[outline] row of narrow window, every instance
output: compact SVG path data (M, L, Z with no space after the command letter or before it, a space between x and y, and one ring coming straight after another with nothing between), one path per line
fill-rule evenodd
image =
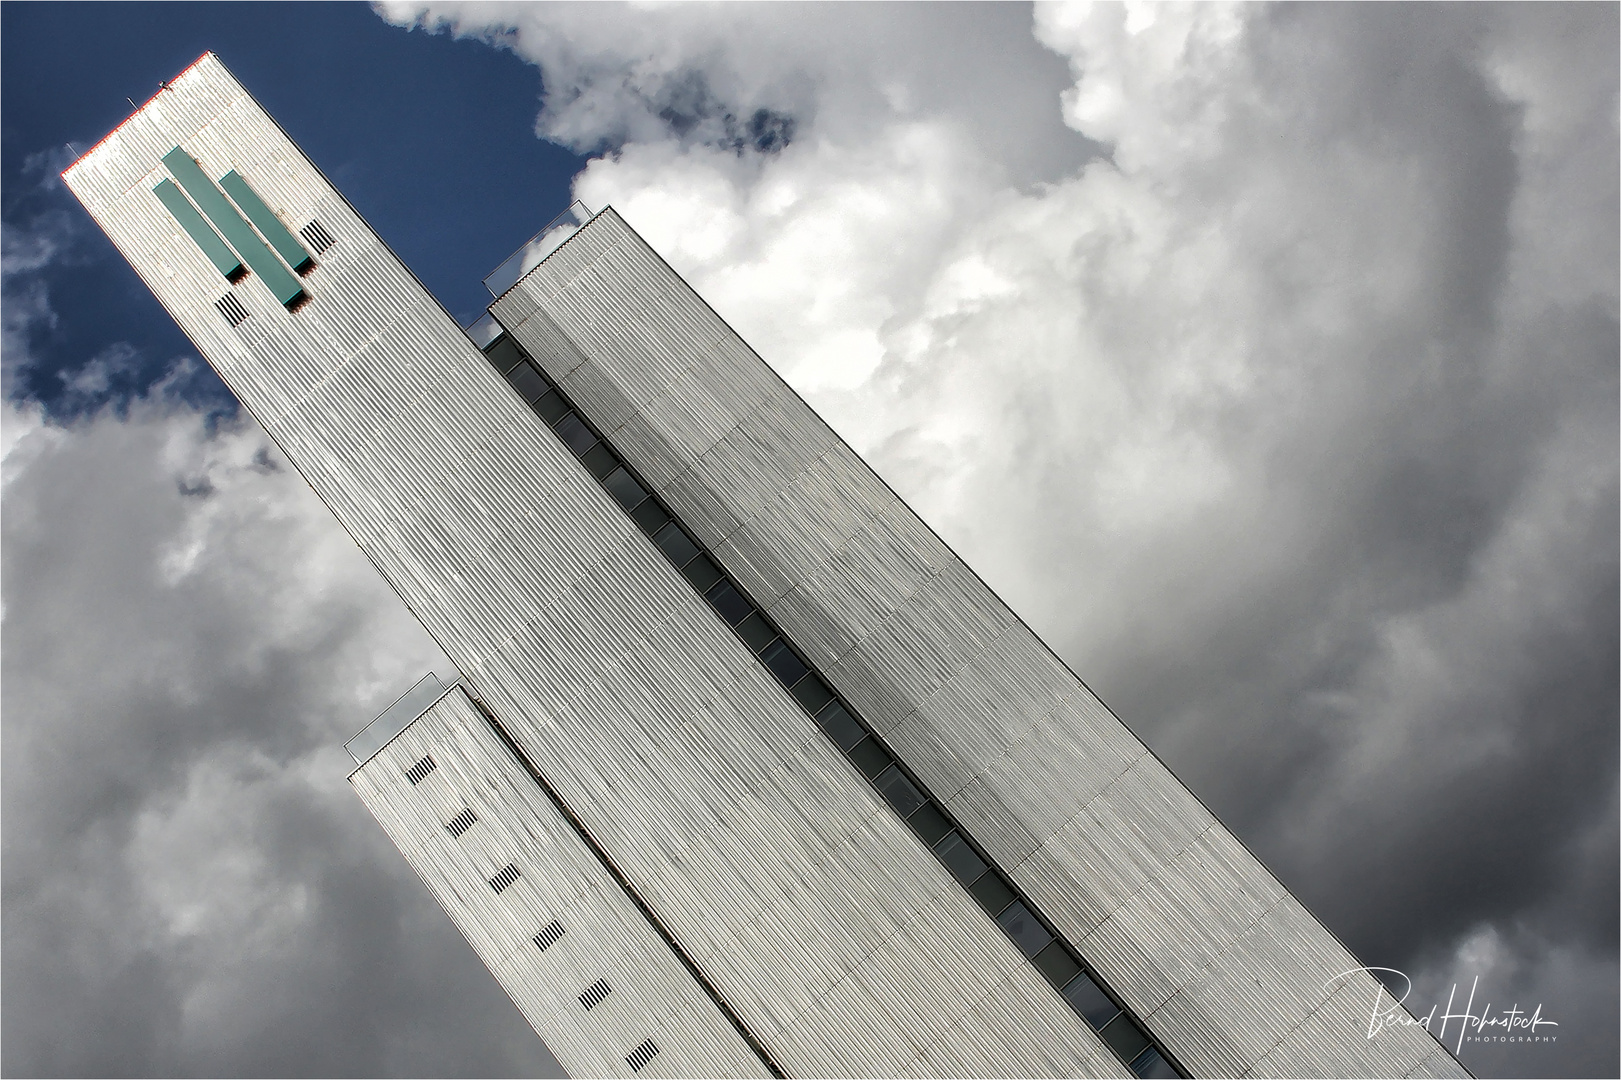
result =
M610 995L612 989L605 979L598 979L578 995L579 1002L586 1011L592 1010ZM660 1050L649 1038L625 1056L625 1060L633 1072L639 1072ZM563 936L565 929L560 920L552 919L532 940L538 949L544 953ZM493 891L498 895L517 882L522 875L515 863L510 863L487 880ZM480 820L470 807L465 807L444 826L453 838L458 838ZM437 769L437 765L431 755L426 755L403 772L414 787Z
M503 334L483 350L492 365L570 450L820 727L1052 985L1140 1078L1180 1076L1136 1021L1099 984L1068 945L1059 939L902 764L887 750L869 726L814 673L773 624L639 480L539 368L508 335Z

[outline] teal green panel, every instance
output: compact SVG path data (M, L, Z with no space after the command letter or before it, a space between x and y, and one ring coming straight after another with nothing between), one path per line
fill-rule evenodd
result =
M290 305L304 294L299 282L265 245L215 185L209 181L196 162L179 146L164 156L163 161L179 184L237 254L284 305Z
M219 236L207 223L171 180L165 179L153 188L154 192L178 223L228 281L234 281L243 269L241 262Z
M279 219L236 171L232 170L220 179L219 184L287 264L298 272L314 260Z

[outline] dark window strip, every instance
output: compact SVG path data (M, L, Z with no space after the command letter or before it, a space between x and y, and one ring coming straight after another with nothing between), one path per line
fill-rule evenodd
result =
M607 454L613 464L591 473L721 616L768 671L779 680L985 910L1021 952L1138 1076L1146 1077L1174 1067L1136 1021L1119 1006L1080 959L1078 953L1054 933L917 780L914 774L888 752L876 735L803 661L765 616L717 565L572 405L553 381L504 333L484 349L491 362L582 461L598 451ZM514 352L528 362L507 367ZM555 411L563 422L548 420L545 411ZM545 392L534 390L536 378L545 382ZM733 614L747 612L734 623Z

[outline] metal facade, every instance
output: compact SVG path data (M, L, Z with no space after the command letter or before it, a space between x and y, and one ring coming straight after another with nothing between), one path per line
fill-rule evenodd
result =
M561 1063L574 1077L626 1074L628 1054L651 1038L658 1051L639 1072L643 1076L768 1077L772 1075L563 814L522 767L460 686L453 688L351 776L353 787ZM498 893L490 882L507 866L517 867L520 876ZM459 836L449 830L453 821L462 826Z
M540 788L458 689L355 773L356 788L565 1066L579 1073L761 1075L768 1062L788 1075L1125 1075L1125 1070L485 361L479 350L212 55L208 54L64 174L66 181L242 402L251 410L442 647L553 794ZM500 299L494 313L760 604L1190 1071L1218 1075L1462 1075L1444 1049L1416 1027L1364 1039L1367 976L1329 994L1325 983L1358 963L611 210L594 219ZM256 275L231 285L153 193L176 146L215 180L234 170L295 235L315 221L335 241L299 281L309 299L290 312ZM594 979L610 983L600 1024L570 1025ZM496 892L503 843L524 857L517 883ZM565 910L576 922L547 950L532 939ZM440 765L417 785L404 771L430 753ZM465 806L479 822L455 837L444 826Z
M1334 976L1360 965L1060 661L610 208L496 301L492 311L618 448L833 686L856 706L975 839L1171 1051L1195 1075L1402 1075L1430 1069L1461 1071L1445 1050L1420 1028L1371 1041L1345 1007L1370 1007L1377 987L1369 974L1335 983Z

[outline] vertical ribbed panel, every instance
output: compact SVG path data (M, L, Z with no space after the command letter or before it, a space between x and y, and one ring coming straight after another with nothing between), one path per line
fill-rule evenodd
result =
M738 582L871 725L1183 1063L1197 1074L1334 1072L1396 1075L1437 1064L1435 1041L1414 1026L1369 1042L1356 1022L1331 1031L1310 1024L1326 1006L1328 979L1358 963L1274 879L1145 748L748 348L610 208L506 293L492 308L504 326L554 377ZM914 1067L966 1073L997 1067L935 1047ZM1223 1014L1200 994L1221 977L1251 986ZM1265 931L1286 908L1294 914L1284 939ZM913 1069L874 1047L885 1069ZM827 1023L865 1024L852 1010ZM855 1010L835 994L819 1007ZM1212 1024L1233 1026L1232 1036L1205 1030ZM1057 996L1037 982L1031 994Z
M553 804L546 797L459 688L446 695L350 777L352 786L570 1075L619 1075L626 1052L650 1037L656 1040L662 1055L654 1075L770 1076L768 1071ZM453 838L441 824L469 807L478 820ZM413 785L407 774L414 763L430 754L438 767ZM520 875L497 894L488 884L507 866L516 866ZM562 928L543 951L534 938L554 922ZM590 991L598 982L613 988Z
M523 406L454 323L216 61L207 57L66 174L66 180L168 309L451 657L478 694L674 941L786 1073L874 1075L923 1070L926 1055L961 1053L1004 1075L1122 1075L1125 1069L1063 1002L548 430ZM649 276L640 253L603 263L594 243L568 242L535 272L578 287L571 324L631 321L644 308L682 327L676 341L638 340L612 359L581 346L553 361L565 383L626 418L614 439L668 461L673 483L777 387L774 377L667 271ZM212 176L235 169L295 232L317 218L335 241L304 280L311 301L291 314L253 277L235 287L250 316L233 330L214 307L224 283L151 193L160 156L179 144ZM550 888L545 852L518 836L522 807L479 805L479 822L454 841L442 827L461 807L447 800L419 823L438 845L467 843L502 821L523 858L487 850L454 890L469 912L460 925L541 1031L548 1009L581 1011L577 995L598 976L617 989L591 1013L610 1010L634 972L624 964L565 987L547 976L553 954L568 956L573 928L543 952L533 942L551 914L506 907L511 898ZM714 460L734 474L812 430L823 433L780 474L824 553L837 554L859 530L897 512L893 495L867 482L860 462L807 413L770 423ZM779 566L796 542L765 521L748 542L764 569ZM722 1072L730 1065L697 1066L655 1035L659 1049L638 1075ZM976 627L975 607L919 600L923 618ZM635 1041L581 1070L621 1075ZM685 1006L696 1040L715 1023L715 1006ZM511 861L522 876L498 895L487 881ZM933 540L916 543L917 558L945 569ZM679 1033L680 1011L648 1014ZM620 378L629 352L646 379ZM940 976L969 955L974 973ZM646 425L630 404L671 419ZM450 774L444 760L420 787ZM402 769L423 755L407 748Z

